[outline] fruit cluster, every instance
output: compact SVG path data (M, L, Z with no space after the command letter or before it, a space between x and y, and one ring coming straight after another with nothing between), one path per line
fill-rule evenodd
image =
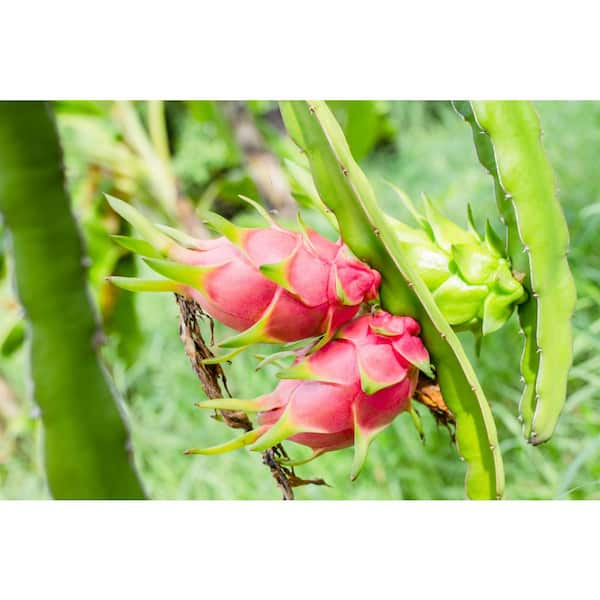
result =
M282 382L271 393L253 400L225 398L197 403L202 407L257 412L257 428L222 446L191 451L200 454L212 454L246 446L253 450L262 451L286 439L308 446L313 450L313 456L354 445L356 451L351 477L357 477L373 437L392 422L398 414L409 409L420 370L432 376L428 353L419 338L420 326L412 318L392 315L374 305L381 279L379 273L353 256L342 241L334 243L300 224L300 231L286 229L276 224L266 212L255 205L268 222L265 228L241 228L212 213L207 222L222 235L214 240L196 240L169 228L155 226L129 205L115 198L108 198L112 208L137 229L143 239L118 237L119 243L144 257L144 261L165 279L110 278L114 284L131 291L171 291L194 299L210 316L240 333L218 344L228 348L242 348L255 343L283 343L307 340L306 346L297 352L293 366L279 373ZM366 303L373 303L364 315L359 313Z

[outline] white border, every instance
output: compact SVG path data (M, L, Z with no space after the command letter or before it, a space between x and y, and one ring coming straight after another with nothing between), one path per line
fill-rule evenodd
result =
M0 96L13 99L98 98L186 98L378 98L411 99L488 98L581 99L600 98L597 70L597 13L594 3L587 0L528 2L521 0L477 0L391 2L383 0L308 0L284 2L272 0L195 2L180 0L139 2L120 0L93 2L21 0L2 7L0 26Z
M3 7L0 16L1 98L381 98L416 99L478 98L599 99L596 5L586 0L531 2L517 0L433 2L329 1L325 0L220 2L79 2L22 0ZM210 598L395 598L399 597L498 598L579 597L596 591L596 551L599 523L597 503L208 503L48 503L6 502L0 505L0 593L7 598Z
M268 599L345 598L375 599L402 598L484 599L593 597L597 590L597 541L600 535L599 503L591 502L468 503L464 502L314 502L294 503L264 502L4 502L0 511L2 589L3 598L115 599L252 598Z

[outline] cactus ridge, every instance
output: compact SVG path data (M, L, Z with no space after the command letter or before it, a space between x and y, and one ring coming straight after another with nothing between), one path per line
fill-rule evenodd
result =
M557 196L554 174L543 147L539 119L531 102L492 102L454 103L459 112L471 126L480 161L493 175L498 207L507 227L508 251L514 266L525 274L524 284L529 293L529 299L519 307L519 317L525 341L521 364L522 377L525 385L519 408L526 439L533 444L542 443L551 437L565 401L568 371L572 361L572 336L570 320L574 309L576 295L574 283L567 261L568 229Z

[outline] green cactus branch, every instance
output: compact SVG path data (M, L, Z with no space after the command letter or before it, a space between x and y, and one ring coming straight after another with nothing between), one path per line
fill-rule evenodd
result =
M506 202L505 193L500 183L492 143L488 135L482 131L475 118L470 101L454 101L453 105L457 111L471 127L475 147L479 161L492 177L494 182L494 190L497 207L506 231L505 253L511 260L513 271L528 275L529 267L526 255L523 251L523 245L520 239L515 218L515 213L510 203ZM529 439L531 432L531 426L536 400L536 377L539 367L539 359L535 351L536 343L535 302L526 302L519 307L519 319L524 338L524 342L520 365L523 390L519 406L519 413L523 423L525 438ZM526 285L528 292L530 292L530 286Z
M529 293L529 300L519 307L519 317L525 340L521 369L525 386L520 405L525 437L533 444L540 444L551 437L565 401L568 372L572 361L572 343L571 318L575 303L575 288L567 259L569 237L566 222L557 197L554 175L541 140L542 133L538 117L532 103L520 101L487 101L456 104L471 126L480 160L494 178L498 206L507 226L508 240L507 249L514 268L527 274L524 283Z
M16 287L28 322L33 396L40 408L44 427L44 458L48 484L53 497L63 499L143 499L144 493L132 463L129 434L114 391L99 359L98 348L102 334L88 293L82 244L65 187L61 151L50 106L43 102L0 102L0 211L10 234L16 270Z
M424 340L436 366L440 385L446 401L456 418L457 424L456 436L460 454L467 463L466 489L470 498L498 498L503 495L504 475L495 426L490 408L475 374L458 339L447 321L442 315L427 287L401 249L397 238L384 213L380 210L369 182L352 157L339 125L324 102L287 101L281 103L281 110L288 132L308 157L315 185L322 200L335 214L344 240L357 256L378 270L382 274L381 297L383 307L392 313L413 316L421 323Z

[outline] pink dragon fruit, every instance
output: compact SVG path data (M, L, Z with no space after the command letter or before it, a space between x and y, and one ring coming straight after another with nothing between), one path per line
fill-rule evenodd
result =
M418 336L420 329L418 323L409 317L396 317L382 310L372 315L364 315L343 326L331 341L315 352L300 354L290 368L278 374L283 380L273 392L252 400L244 400L225 398L198 402L199 407L258 412L259 427L228 443L205 449L190 449L188 454L214 454L245 446L256 451L262 451L286 439L309 447L314 451L309 460L323 453L355 445L355 455L351 477L355 479L364 463L369 445L374 436L390 424L398 414L410 408L410 401L416 386L419 369L432 376L428 353ZM302 464L305 460L287 464Z
M119 237L119 242L128 248L146 256L145 262L155 271L169 280L145 280L115 277L110 279L118 286L135 291L172 291L191 297L199 303L206 312L222 323L242 333L219 344L224 347L239 347L258 342L269 343L290 342L325 334L324 341L340 326L354 317L363 301L375 299L380 281L380 274L355 258L342 242L333 243L311 230L304 228L299 232L279 227L262 208L252 203L269 222L267 228L240 228L216 214L210 214L207 222L224 237L206 241L193 239L164 226L161 232L129 205L114 198L108 198L113 209L132 224L146 240Z

